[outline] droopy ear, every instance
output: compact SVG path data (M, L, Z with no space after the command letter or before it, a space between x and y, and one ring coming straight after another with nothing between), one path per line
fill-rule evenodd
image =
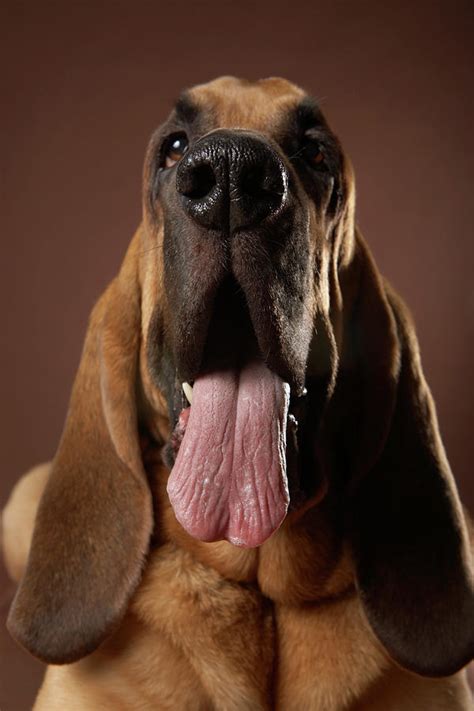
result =
M90 653L101 643L124 613L129 599L139 581L144 557L147 551L152 523L151 496L142 464L138 438L135 395L140 327L140 299L132 244L119 276L111 284L93 311L80 366L73 390L65 428L49 480L39 507L27 568L10 611L8 627L12 635L33 654L49 664L70 663Z
M363 606L373 630L388 652L402 666L425 676L446 676L458 671L474 656L474 577L466 525L453 477L440 438L434 405L422 371L414 328L404 304L381 280L366 248L359 238L359 292L350 319L347 348L353 353L346 361L348 379L354 386L359 409L359 421L351 430L356 433L349 445L350 458L345 461L351 470L347 499L358 587Z
M395 315L402 348L396 403L390 431L381 458L357 489L354 498L353 542L357 569L358 584L366 613L374 631L394 659L404 667L426 676L446 676L456 672L474 657L474 577L467 528L453 478L439 434L434 404L422 372L414 329L403 304L390 294L390 304Z

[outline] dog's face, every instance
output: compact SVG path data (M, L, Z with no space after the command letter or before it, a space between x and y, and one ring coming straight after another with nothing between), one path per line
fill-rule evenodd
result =
M259 545L275 530L286 514L289 498L286 461L288 412L294 424L296 402L304 395L308 356L316 319L329 315L329 268L348 192L348 168L338 142L315 103L298 88L282 79L268 79L255 84L225 77L182 94L167 122L155 133L148 152L145 176L145 207L149 225L161 250L165 304L158 304L153 327L148 331L149 362L156 384L166 392L174 427L178 428L173 440L175 452L187 430L168 490L179 520L190 533L205 540L224 538L241 545ZM194 384L193 405L177 425L182 406L182 382L189 394ZM261 449L258 462L253 461L254 453L243 454L250 440ZM265 505L270 489L274 495L271 506ZM232 471L243 470L238 483ZM211 500L213 513L205 514ZM222 455L212 458L212 450Z
M168 302L170 348L179 377L184 381L194 381L200 373L254 349L272 370L291 385L294 395L302 395L306 364L320 288L327 293L327 277L321 269L324 253L331 249L332 231L341 206L345 180L343 158L337 139L331 132L316 104L293 85L276 78L253 84L232 79L222 79L183 94L171 116L153 138L147 161L146 203L164 251L163 263L166 298ZM244 318L229 324L239 293L248 308L256 342L248 344ZM216 338L210 322L217 306L223 319Z
M391 656L402 666L426 675L448 675L465 665L474 655L474 580L466 524L439 434L434 406L422 372L414 326L403 303L381 277L364 241L354 226L354 191L350 165L315 104L297 87L278 79L251 83L225 78L187 92L150 143L145 165L143 222L131 244L120 271L97 304L92 315L64 432L38 513L27 570L10 612L10 631L34 654L53 664L74 661L96 649L123 616L142 574L153 531L189 547L224 538L240 546L277 550L275 576L289 563L285 537L305 543L316 536L314 506L322 506L338 543L351 551L355 586L372 629ZM170 472L167 490L175 515L172 532L160 525L165 493L156 494L153 471L145 471L142 441L151 435L162 445ZM309 545L300 556L318 572L322 563ZM184 380L192 406L187 407L182 388ZM223 543L224 555L234 556L235 549Z

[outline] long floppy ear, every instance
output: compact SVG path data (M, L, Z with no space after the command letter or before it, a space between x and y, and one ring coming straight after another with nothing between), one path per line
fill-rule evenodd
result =
M113 281L93 311L62 437L50 477L39 507L27 568L10 611L8 627L12 635L33 654L49 664L70 663L90 653L103 641L124 613L129 599L139 581L144 558L147 551L152 524L151 495L143 468L137 431L137 417L135 396L140 335L140 296L137 276L136 239L130 248L119 276Z
M346 472L338 481L345 488L350 532L355 560L357 584L366 614L373 630L392 658L405 668L426 676L446 676L462 668L474 655L474 576L466 523L439 433L434 404L422 372L415 331L406 307L380 277L362 238L358 234L351 268L343 279L347 310L339 377L335 395L338 427L330 414L326 432L332 436L332 446L341 453L338 464Z

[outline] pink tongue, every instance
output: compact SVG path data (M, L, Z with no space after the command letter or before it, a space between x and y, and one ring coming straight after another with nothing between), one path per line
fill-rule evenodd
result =
M235 545L253 547L260 545L279 527L286 515L289 499L286 471L286 427L289 398L289 386L260 362L251 364L239 371L219 371L197 378L193 390L193 400L185 433L172 471L169 478L167 490L177 519L189 534L204 541L226 539Z

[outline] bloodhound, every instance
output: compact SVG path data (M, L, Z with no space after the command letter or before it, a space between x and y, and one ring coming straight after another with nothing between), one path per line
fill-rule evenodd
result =
M144 171L143 219L118 274L94 308L62 438L52 466L39 468L19 483L3 516L7 566L21 581L9 615L9 632L31 653L49 664L35 711L155 710L282 711L459 711L473 708L463 668L474 655L474 580L468 526L440 438L434 405L422 372L413 321L402 301L379 273L354 221L355 189L350 163L315 102L293 84L274 78L253 83L225 77L185 92L149 144Z

